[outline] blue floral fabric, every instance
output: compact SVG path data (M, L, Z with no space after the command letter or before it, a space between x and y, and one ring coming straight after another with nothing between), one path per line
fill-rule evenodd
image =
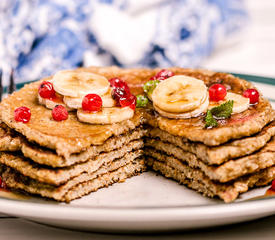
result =
M157 66L164 67L174 65L186 67L196 67L207 56L212 52L215 47L240 30L246 23L247 16L242 0L139 0L57 0L0 0L0 62L2 70L7 71L11 68L15 69L16 81L22 81L33 80L53 73L61 69L73 68L83 65L116 65L128 67L139 66L153 67Z

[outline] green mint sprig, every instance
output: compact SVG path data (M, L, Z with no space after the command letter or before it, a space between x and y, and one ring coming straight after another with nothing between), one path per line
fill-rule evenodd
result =
M144 92L149 96L151 95L156 87L160 82L159 80L151 80L147 82L146 82L143 87Z
M141 108L146 107L149 101L147 97L143 95L137 95L137 100L136 107Z
M232 113L234 100L230 100L218 106L213 108L210 110L213 116L215 116L217 118L225 119L230 117Z
M210 110L208 110L206 114L205 121L205 126L206 128L211 127L216 127L218 126L218 122L216 120L213 116Z
M233 106L234 102L233 100L230 100L222 104L207 111L205 119L205 126L206 128L211 127L217 127L218 125L218 123L216 119L225 119L230 118L233 110Z

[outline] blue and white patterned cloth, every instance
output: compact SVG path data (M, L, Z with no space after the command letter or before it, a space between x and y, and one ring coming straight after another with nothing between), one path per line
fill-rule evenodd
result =
M242 0L109 0L0 0L0 61L1 67L7 73L11 67L15 69L15 76L17 82L37 79L63 69L74 68L83 65L116 65L128 67L138 66L163 67L174 65L188 67L195 67L199 65L200 61L210 54L214 48L237 32L246 24L247 16Z

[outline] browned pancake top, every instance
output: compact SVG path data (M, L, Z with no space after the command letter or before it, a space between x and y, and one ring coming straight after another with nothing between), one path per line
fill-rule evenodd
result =
M274 119L274 113L270 104L267 100L262 97L260 97L258 104L252 106L247 110L238 114L234 114L228 119L221 120L218 127L210 129L205 129L204 116L188 119L169 119L158 115L154 121L160 128L174 135L181 136L193 141L197 141L202 142L207 145L218 145L232 139L240 138L245 136L249 136L258 132L268 123ZM234 75L223 73L213 73L207 72L206 74L198 72L184 72L184 70L173 70L177 74L184 74L195 77L204 81L207 86L209 86L215 83L220 83L226 86L230 89L229 91L240 94L247 89L251 88L255 88L251 83L233 76Z
M40 82L36 82L27 85L19 91L14 93L10 96L2 101L1 106L1 118L8 126L15 129L27 137L29 141L34 141L45 147L56 149L59 154L64 155L74 152L78 152L92 145L99 145L105 142L111 135L118 135L130 130L133 129L140 124L141 118L141 113L137 111L132 119L124 121L120 123L109 125L95 125L83 123L77 120L76 112L70 112L67 120L58 122L52 119L52 111L39 104L37 98L37 90ZM14 121L14 110L21 106L25 106L31 109L31 120L26 124Z
M36 82L25 86L24 88L5 99L1 105L1 118L8 126L15 129L27 137L30 141L34 141L44 146L57 150L57 154L64 155L80 151L91 145L97 145L102 144L105 140L111 136L120 134L134 128L139 125L142 118L141 110L137 110L133 119L116 124L108 125L94 125L82 123L77 120L75 112L69 113L69 118L65 121L58 122L53 120L51 116L51 111L38 104L37 99L37 89L40 82ZM169 119L153 114L145 114L150 124L157 126L171 134L181 136L193 141L199 141L209 145L218 145L231 139L250 135L260 131L265 125L273 119L273 114L271 106L267 100L260 98L260 102L243 113L233 115L229 120L224 120L219 127L211 129L205 129L203 117L188 119ZM122 69L115 67L91 67L86 70L106 76L107 78L118 77L128 82L131 89L134 94L142 93L142 85L161 69ZM228 86L231 90L230 91L241 94L245 90L254 86L251 83L228 74L211 72L211 71L176 68L169 68L177 75L181 74L195 77L204 81L208 86L214 83L221 83ZM31 109L32 116L30 122L26 124L14 121L14 110L21 106L25 106ZM81 72L81 69L76 70Z

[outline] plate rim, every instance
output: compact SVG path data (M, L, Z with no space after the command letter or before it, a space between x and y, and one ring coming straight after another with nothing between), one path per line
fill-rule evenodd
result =
M275 202L275 194L273 197L273 195L257 199L257 197L254 199L249 199L241 201L226 203L221 201L220 203L202 204L191 205L159 206L154 207L154 206L113 206L107 207L109 206L96 206L98 207L89 206L71 205L66 203L60 202L53 202L55 201L41 199L41 201L45 201L46 202L40 202L28 201L28 199L16 199L4 197L0 196L0 202L4 202L6 201L15 203L19 203L25 205L48 206L52 208L66 208L81 209L85 210L89 209L93 209L116 210L138 210L136 211L152 209L158 210L161 209L182 209L214 207L216 208L217 206L222 207L226 206L227 207L239 205L248 205L260 202L268 204L271 202ZM49 201L48 204L44 204L47 203L46 201ZM1 203L0 205L0 210L1 208Z
M111 217L112 221L134 221L141 219L148 222L153 221L165 221L169 220L174 221L188 217L192 217L193 219L205 217L210 217L214 215L218 218L222 217L243 216L243 212L247 216L258 214L265 215L271 215L275 213L275 198L271 197L266 199L262 199L238 202L215 204L193 205L188 206L148 207L96 207L71 205L49 204L23 201L19 200L3 198L1 196L0 201L0 211L7 214L17 216L21 216L29 218L35 218L37 217L45 219L53 219L73 219L77 216L83 221L90 219L95 219L99 221L106 221L106 216Z

